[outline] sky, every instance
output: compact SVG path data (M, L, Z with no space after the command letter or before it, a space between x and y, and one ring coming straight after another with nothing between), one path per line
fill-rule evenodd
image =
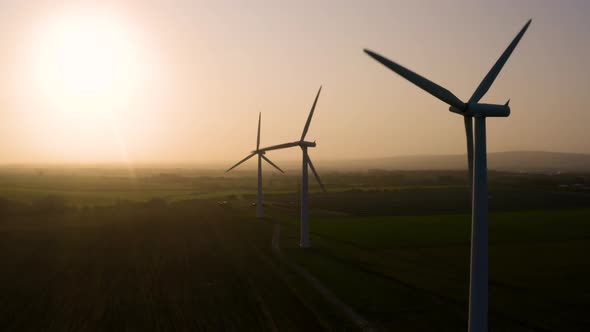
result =
M314 160L354 159L427 154L465 154L465 141L462 117L448 111L448 106L386 69L361 51L370 48L447 88L466 101L502 52L530 17L533 23L482 102L503 104L511 98L511 117L488 119L488 148L490 152L527 150L590 153L590 111L586 104L590 83L590 19L590 2L586 1L304 1L22 1L2 0L0 6L0 164L21 163L196 163L237 161L255 148L258 113L262 112L262 146L298 140L318 87L324 86L306 139L317 141L317 146L310 154ZM298 159L300 153L295 149L272 153L273 160Z

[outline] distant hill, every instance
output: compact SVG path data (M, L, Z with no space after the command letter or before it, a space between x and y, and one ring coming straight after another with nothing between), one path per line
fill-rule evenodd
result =
M537 151L515 151L513 152L488 153L488 168L493 170L539 172L559 171L572 172L590 172L590 154L581 154ZM398 170L443 170L466 169L466 155L411 155L382 158L357 160L329 161L317 161L318 167L341 170L393 169Z
M230 166L234 164L236 160L223 161L204 163L192 163L188 162L175 164L141 163L134 164L132 169L126 164L37 164L14 164L0 165L0 173L12 172L41 175L43 174L80 175L84 174L110 176L122 176L131 174L138 175L156 175L161 173L191 176L220 176ZM330 171L365 171L370 169L393 170L467 170L466 155L455 155L412 155L378 158L330 160L323 160L314 156L314 163L320 174ZM590 172L590 154L583 154L536 151L514 151L510 152L488 153L488 167L493 170L508 171L520 171L540 173L553 172ZM297 159L283 160L277 160L273 159L278 165L292 174L301 167L301 161ZM232 174L247 174L252 175L256 168L256 162L252 159L233 171ZM278 172L268 165L264 164L270 172Z

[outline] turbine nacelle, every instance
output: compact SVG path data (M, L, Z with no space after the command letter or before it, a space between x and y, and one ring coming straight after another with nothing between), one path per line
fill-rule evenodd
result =
M510 115L510 111L509 102L504 105L493 104L477 103L471 103L465 104L464 110L454 106L449 106L449 111L465 116L480 117L507 117Z
M303 148L304 147L316 147L316 142L314 141L315 142L304 141L300 141L299 144L299 146Z

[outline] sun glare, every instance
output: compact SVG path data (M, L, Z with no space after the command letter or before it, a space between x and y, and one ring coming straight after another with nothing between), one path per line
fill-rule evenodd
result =
M141 87L142 77L145 73L145 66L142 67L141 52L136 40L128 27L108 16L93 14L71 13L52 18L40 30L35 52L34 75L41 93L54 105L62 109L70 109L79 112L83 110L89 111L98 105L101 112L111 112L123 100L127 99ZM82 107L81 103L94 106L92 107Z
M141 24L136 24L128 17L105 11L69 9L50 13L32 26L23 69L19 74L19 90L22 97L22 109L30 112L29 137L35 144L56 155L73 160L125 160L120 155L126 155L126 146L132 133L127 128L129 124L149 122L160 100L160 87L164 85L156 58Z

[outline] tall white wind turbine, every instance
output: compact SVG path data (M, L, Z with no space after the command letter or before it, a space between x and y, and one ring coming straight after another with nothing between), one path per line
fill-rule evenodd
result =
M284 173L282 169L281 169L269 159L265 155L265 151L259 149L260 145L260 135L261 119L261 115L259 112L258 127L257 136L256 149L243 159L225 171L225 173L229 172L255 155L258 155L257 180L257 191L256 210L256 214L257 218L263 218L263 208L262 175L262 158L271 165L282 173Z
M530 19L520 31L484 78L466 104L448 90L410 70L372 51L364 49L367 54L385 66L442 101L450 105L450 111L464 116L464 120L467 139L467 154L470 173L472 173L472 222L471 245L470 280L469 319L468 325L470 332L488 331L488 201L486 147L486 117L507 117L510 113L509 100L504 105L488 104L479 103L480 99L485 95L531 23ZM473 144L472 118L475 118L475 148Z
M308 154L308 148L317 146L315 142L304 141L311 122L318 99L321 91L321 86L318 91L313 104L299 141L281 144L260 149L262 151L268 151L295 147L299 146L302 151L302 170L301 193L301 210L300 233L300 247L305 248L311 247L309 231L309 212L308 173L308 166L312 171L323 192L326 191L324 186Z

